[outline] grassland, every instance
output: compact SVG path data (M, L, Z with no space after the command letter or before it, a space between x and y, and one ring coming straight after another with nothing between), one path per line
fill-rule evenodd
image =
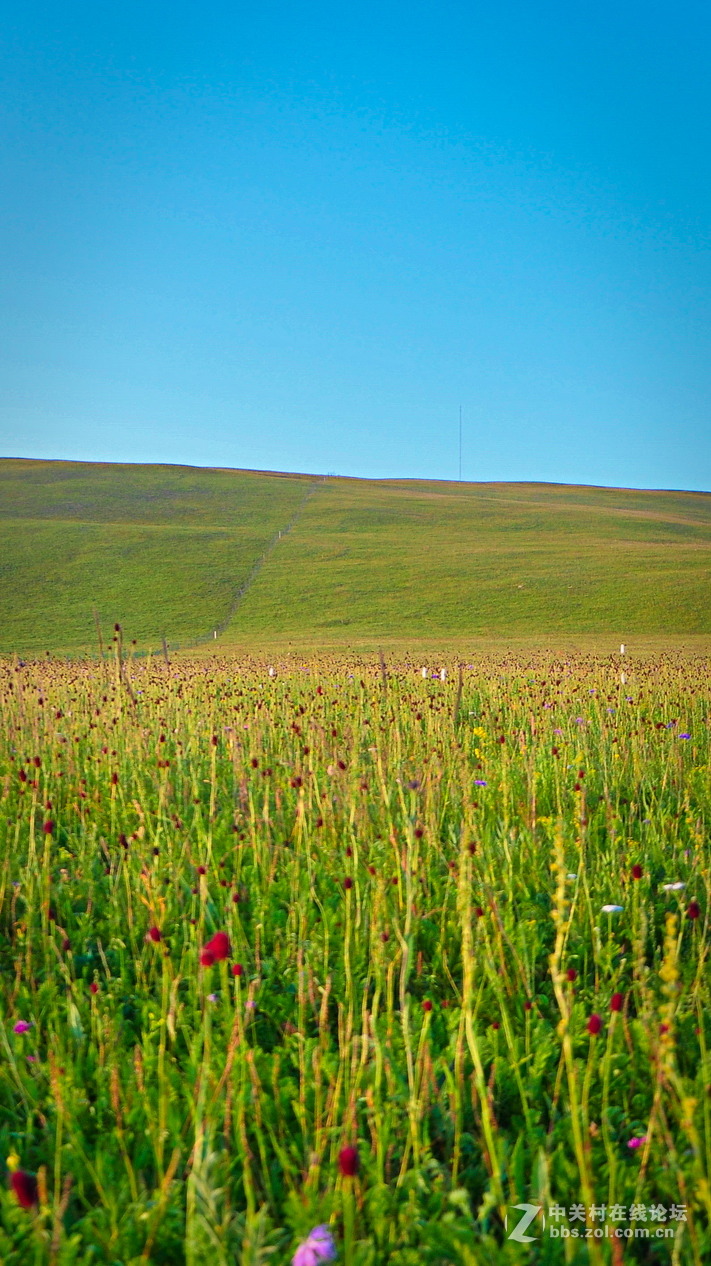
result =
M652 492L524 484L466 484L328 479L184 468L6 461L0 464L0 520L4 545L0 592L0 650L28 654L51 650L81 652L96 648L94 609L107 632L117 620L141 649L158 648L163 633L173 645L208 639L217 627L222 645L310 648L457 644L464 650L483 638L560 639L702 638L711 635L711 495L695 493Z
M627 666L623 684L619 657L508 655L422 678L419 664L320 656L271 677L266 662L226 657L187 662L0 664L0 1045L0 1157L8 1157L15 1187L0 1193L0 1258L5 1266L209 1266L285 1265L315 1225L328 1225L344 1266L555 1266L630 1262L702 1266L710 1257L711 1161L709 957L710 683L708 658L659 657ZM522 1242L509 1238L525 1201L540 1209Z

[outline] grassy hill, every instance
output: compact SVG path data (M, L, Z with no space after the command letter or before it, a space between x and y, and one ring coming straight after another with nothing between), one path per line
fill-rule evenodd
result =
M465 484L418 481L367 481L167 466L113 465L9 460L0 461L0 650L30 653L46 650L78 651L95 647L94 610L107 632L117 619L140 647L158 646L164 633L173 645L208 639L217 627L221 643L324 644L466 639L471 637L551 635L669 636L711 634L711 494L641 491L535 484Z

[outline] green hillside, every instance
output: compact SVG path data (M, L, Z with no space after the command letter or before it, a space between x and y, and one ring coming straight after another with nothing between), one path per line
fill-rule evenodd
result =
M458 639L474 636L594 635L686 635L711 633L711 494L633 491L537 484L450 484L421 481L369 481L178 467L5 460L0 463L0 650L27 653L45 650L77 651L95 646L94 609L106 631L118 619L140 647L157 646L164 632L173 645L208 639L218 627L221 643L287 642L325 644L401 639Z

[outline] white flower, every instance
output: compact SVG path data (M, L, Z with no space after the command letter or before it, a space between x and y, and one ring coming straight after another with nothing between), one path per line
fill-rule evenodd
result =
M663 889L666 891L678 891L683 890L686 886L685 882L681 881L674 881L676 882L668 883L663 885Z
M620 912L622 912L624 907L620 905L616 904L604 904L601 911L603 913L610 914Z
M567 877L568 880L576 880L578 876L577 877L577 873L568 873L566 877Z

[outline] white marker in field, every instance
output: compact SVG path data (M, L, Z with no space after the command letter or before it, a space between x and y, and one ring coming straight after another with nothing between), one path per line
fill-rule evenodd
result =
M622 671L620 676L621 684L624 685L626 684L626 675L624 671Z
M421 671L421 675L424 680L425 678L426 680L428 671L426 667L422 667Z
M217 639L217 630L214 630L214 639Z
M273 678L275 674L275 669L271 666L269 666L268 671L268 675Z
M440 671L440 679L441 681L445 681L446 677L446 669L442 668Z
M625 654L625 644L621 644L620 647L620 654L623 655Z

